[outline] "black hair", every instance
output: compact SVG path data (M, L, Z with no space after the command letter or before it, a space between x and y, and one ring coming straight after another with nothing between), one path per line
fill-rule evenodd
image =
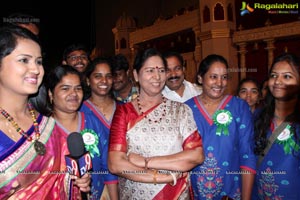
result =
M37 43L40 47L41 48L40 42L37 36L35 35L30 31L26 29L19 26L11 25L7 25L0 28L0 68L2 63L3 58L11 54L15 49L18 43L18 39L26 39L31 40ZM29 100L31 103L36 101L35 98L38 93L30 95Z
M111 59L106 57L98 57L94 59L87 67L85 73L84 71L86 79L87 78L90 78L90 76L93 72L98 64L107 64L109 67L112 74L112 70ZM86 87L87 90L85 95L88 97L92 96L91 95L91 89L90 87ZM111 94L109 94L113 97L112 91L111 89Z
M113 74L114 73L117 71L124 70L126 72L127 72L129 68L129 64L127 58L122 54L118 54L116 55L111 57L111 62Z
M260 90L263 90L264 89L264 85L267 81L268 83L268 78L266 78L261 82L260 86Z
M27 39L31 40L35 42L40 46L40 42L38 38L38 37L28 30L24 28L17 26L5 26L1 28L0 29L0 64L2 60L2 59L12 53L12 51L16 48L17 44L17 40L21 38L22 39Z
M228 68L229 68L227 60L222 56L220 55L215 54L211 54L209 55L203 59L199 65L198 69L197 76L200 75L202 77L206 74L212 64L216 62L220 62L224 64L228 70ZM196 82L198 82L197 80Z
M153 48L151 48L141 51L139 51L136 56L134 62L133 67L137 72L138 73L143 66L146 61L149 58L153 56L158 56L162 59L165 69L167 65L167 64L165 59L163 57L161 53L157 50Z
M168 51L168 52L163 53L163 57L166 59L171 57L175 57L179 60L181 67L185 67L185 63L183 58L181 54L177 52L172 51Z
M64 77L69 74L73 74L77 75L80 79L81 86L83 87L84 80L83 79L82 74L69 65L59 65L50 71L48 75L45 78L43 84L40 88L39 93L32 102L37 111L46 116L50 116L52 115L53 107L50 101L49 94L48 96L48 91L50 91L53 93L56 86L62 79Z
M260 86L258 82L255 78L249 77L247 78L245 78L240 81L237 88L236 95L239 96L239 93L241 89L241 86L245 83L251 82L251 83L255 84L256 87L259 93L259 97L261 97L261 91Z
M81 43L75 43L73 44L72 44L66 47L63 52L63 60L67 60L68 57L70 53L74 52L75 51L81 51L79 50L86 52L86 53L89 58L89 53L90 53L87 47L85 47L87 46Z
M85 77L90 77L90 76L95 69L98 64L107 64L112 72L111 60L110 58L104 57L98 57L96 58L92 61L91 62L87 67L86 71L85 72Z
M265 105L261 112L258 116L255 121L255 148L254 150L257 155L262 155L265 148L266 148L267 142L267 134L271 124L273 117L274 119L275 105L275 100L273 96L270 91L271 90L268 90L265 101L266 101ZM279 62L285 61L286 62L291 66L295 68L299 75L300 73L299 69L300 65L300 61L298 57L296 55L288 53L285 53L275 58L272 64L270 69L269 74L271 73L274 66ZM298 93L298 101L295 107L295 111L288 116L287 116L285 120L283 121L290 122L293 130L295 130L295 122L298 123L300 122L300 113L299 109L300 105L300 101L299 90ZM295 133L295 138L297 138L297 136Z

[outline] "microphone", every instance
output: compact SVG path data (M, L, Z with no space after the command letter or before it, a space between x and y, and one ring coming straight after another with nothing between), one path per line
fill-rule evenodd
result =
M68 135L67 140L67 144L70 154L65 156L66 163L68 172L73 175L76 175L77 177L81 177L89 171L92 167L92 160L90 155L88 151L85 150L84 143L83 139L81 134L77 132L73 132ZM86 193L81 192L82 199L87 199Z

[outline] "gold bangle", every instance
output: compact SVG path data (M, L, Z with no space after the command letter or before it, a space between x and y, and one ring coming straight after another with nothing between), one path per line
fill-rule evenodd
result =
M155 186L157 183L157 170L153 170L153 182Z
M145 163L145 168L147 171L148 167L148 162L149 162L151 158L147 157L144 159Z

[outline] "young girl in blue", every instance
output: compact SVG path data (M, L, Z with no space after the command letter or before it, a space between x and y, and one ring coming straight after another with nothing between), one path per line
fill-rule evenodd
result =
M94 59L89 65L86 70L85 73L90 94L88 99L83 102L80 111L86 114L94 116L99 119L98 124L102 126L104 133L106 137L106 146L108 146L108 140L110 131L111 123L114 113L116 109L116 102L113 98L111 88L112 90L113 78L111 65L108 59L103 57L99 57ZM117 187L116 188L118 177L112 175L110 180L106 180L105 183L109 191L110 199L117 199ZM107 154L105 154L106 160L107 158ZM116 196L112 196L115 194Z
M299 110L300 72L299 68L300 64L299 58L292 54L284 54L275 58L270 70L269 75L268 84L269 90L266 97L266 104L255 122L256 145L255 150L258 156L257 174L253 192L253 200L263 199L290 200L300 200L300 155L300 114ZM274 138L273 142L268 142L272 134Z

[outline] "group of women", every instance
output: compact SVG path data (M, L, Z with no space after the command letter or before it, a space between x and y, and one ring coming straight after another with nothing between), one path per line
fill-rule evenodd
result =
M204 92L184 103L175 102L164 97L161 93L166 81L166 62L156 49L148 49L137 54L133 65L135 81L139 83L139 96L129 103L117 105L111 94L113 78L110 62L106 59L99 58L92 61L86 71L85 76L90 89L90 97L83 102L83 76L70 66L63 65L57 67L45 77L42 87L36 95L44 74L40 46L35 37L24 29L14 27L0 29L0 130L0 199L19 197L47 199L68 199L76 197L80 198L79 190L90 193L90 199L300 199L300 194L297 189L300 185L300 162L299 143L300 133L299 118L300 64L298 58L291 54L285 54L276 58L270 70L268 82L269 87L264 106L254 117L247 102L237 97L226 94L226 88L229 81L228 63L222 56L213 54L203 59L199 66L197 78ZM93 168L91 174L80 178L71 176L65 173L49 173L53 171L62 171L65 167L64 157L68 152L66 145L66 138L70 132L82 133L86 148L92 156Z

